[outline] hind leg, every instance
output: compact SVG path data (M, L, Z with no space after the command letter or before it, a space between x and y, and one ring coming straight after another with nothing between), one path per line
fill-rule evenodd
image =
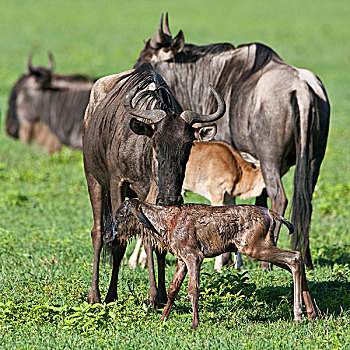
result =
M91 232L92 243L94 251L94 255L93 270L91 286L87 299L88 303L100 303L99 276L99 268L100 254L102 247L102 223L103 201L105 194L105 192L102 187L85 167L85 172L88 188L93 214L94 224L93 228Z
M280 173L279 166L275 164L269 162L261 163L262 171L266 187L267 194L270 199L271 203L271 209L280 215L283 216L285 212L288 202L283 186ZM274 233L274 240L275 244L277 244L281 223L276 221L276 227Z
M300 252L294 251L290 251L281 249L274 246L272 242L269 244L262 240L257 242L251 242L250 246L254 246L254 248L247 252L241 251L244 254L254 259L264 261L269 263L274 264L287 270L291 272L293 276L294 290L294 300L293 304L294 320L297 322L301 322L302 308L302 261Z
M273 164L269 163L262 163L262 171L266 187L266 194L263 193L259 199L261 204L266 204L267 208L267 195L270 199L271 203L271 209L280 215L283 216L287 206L288 202L286 197L281 179L280 172L277 166ZM274 232L274 243L277 244L281 223L276 221L276 226ZM264 263L260 264L262 268L268 268L270 264Z

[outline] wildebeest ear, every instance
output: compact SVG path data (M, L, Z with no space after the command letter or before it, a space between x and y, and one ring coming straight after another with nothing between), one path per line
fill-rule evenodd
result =
M184 39L184 35L181 29L174 39L172 39L171 46L173 53L175 54L182 51L184 47L185 44Z
M130 122L130 127L133 132L138 135L142 135L150 137L152 137L154 132L153 128L149 125L140 121L135 118L132 118Z
M138 208L136 209L134 208L133 212L135 216L138 220L140 222L144 225L150 230L156 233L158 233L157 231L147 217L143 212L141 207L140 205L136 207Z
M195 129L195 138L200 141L207 141L211 140L215 136L217 131L217 127L216 124L212 124L212 125L200 127Z

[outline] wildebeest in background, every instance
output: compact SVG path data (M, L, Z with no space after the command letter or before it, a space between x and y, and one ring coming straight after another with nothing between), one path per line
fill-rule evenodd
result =
M195 128L195 123L214 122L225 114L225 104L220 95L212 88L217 101L217 111L209 115L202 115L192 111L183 111L164 81L152 68L151 64L144 64L136 70L105 77L98 80L92 89L90 99L84 119L83 130L83 146L84 166L94 218L94 226L91 232L94 251L94 258L92 282L88 298L88 302L100 302L99 279L99 262L102 245L102 232L107 230L115 212L126 196L130 197L135 196L148 202L166 205L175 205L182 202L181 192L186 165L195 136L199 134L203 138L215 135L216 125ZM156 251L158 259L158 292L155 280L151 245L148 244L147 250L150 281L150 302L158 307L166 303L165 276L165 252ZM105 302L109 302L117 299L117 281L120 262L125 252L125 247L117 246L112 249L113 265L111 283Z
M61 149L62 144L73 148L82 149L82 124L85 110L88 103L91 89L94 83L84 76L79 74L65 75L53 73L54 64L52 55L49 53L50 64L48 68L31 65L31 55L28 56L27 63L27 72L17 81L12 90L10 96L6 122L6 130L9 135L22 141L28 144L34 140L38 146L44 146L47 153L52 153Z
M215 139L228 142L240 151L247 152L260 161L266 189L257 200L256 204L267 206L267 194L271 201L271 208L282 216L287 206L287 200L281 179L291 166L296 165L294 176L294 188L292 206L292 221L295 227L295 233L293 239L293 249L303 246L305 263L309 269L313 268L309 245L309 233L312 210L312 197L325 151L329 127L330 106L324 87L319 79L311 71L296 68L285 63L271 48L259 43L254 43L240 46L236 49L228 43L203 46L185 44L182 30L173 39L169 29L167 15L164 29L162 16L158 31L145 45L135 66L137 67L144 62L151 62L157 72L162 75L182 106L187 109L196 109L203 113L208 113L215 108L215 101L209 97L207 83L211 81L224 98L227 105L227 114L217 123L218 131ZM275 233L275 240L277 241L280 224L278 224Z

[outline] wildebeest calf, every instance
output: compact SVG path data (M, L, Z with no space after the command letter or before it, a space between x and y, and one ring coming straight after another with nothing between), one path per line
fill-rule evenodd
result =
M166 320L188 270L189 274L188 293L193 309L192 329L198 328L199 322L198 308L199 288L199 277L201 264L204 258L216 256L225 252L237 250L250 258L275 264L291 272L293 276L294 286L294 321L302 321L302 303L301 296L303 296L309 319L314 318L316 314L310 297L300 252L284 250L276 247L273 240L273 233L277 221L286 225L292 234L294 226L285 219L269 209L261 207L248 205L228 206L210 206L202 204L185 204L177 206L166 207L147 204L135 199L124 201L117 211L111 232L107 236L107 241L119 244L126 245L127 241L137 234L149 241L160 249L166 249L174 255L178 261L176 271L168 290L168 300L161 319Z

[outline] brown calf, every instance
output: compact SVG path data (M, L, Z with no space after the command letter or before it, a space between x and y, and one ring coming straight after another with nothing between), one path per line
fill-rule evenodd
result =
M112 230L106 237L108 242L119 245L126 245L128 240L137 234L161 250L165 249L172 253L178 260L176 271L168 290L168 301L161 318L163 321L167 318L188 270L189 274L188 294L193 308L192 330L199 326L198 302L200 266L205 257L213 257L228 251L238 251L254 260L259 260L274 264L291 272L293 276L294 288L294 320L300 322L302 318L302 295L304 299L309 320L316 316L308 288L300 252L280 249L275 246L273 239L273 233L277 222L284 223L292 234L294 226L285 219L267 208L247 205L214 207L201 204L185 204L177 206L167 207L153 205L141 202L135 198L125 202L118 208Z

